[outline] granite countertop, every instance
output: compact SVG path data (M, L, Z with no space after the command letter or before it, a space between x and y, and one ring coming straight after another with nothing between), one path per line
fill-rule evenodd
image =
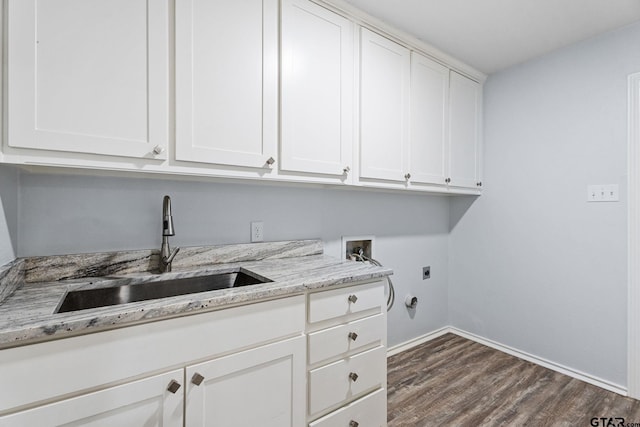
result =
M160 275L129 269L102 276L30 283L22 283L0 306L0 348L4 348L99 331L168 318L300 294L308 290L321 289L348 283L385 277L393 273L391 269L378 267L366 263L340 260L322 254L322 245L318 251L318 241L304 241L303 245L296 241L295 251L283 251L283 247L290 248L292 242L280 242L275 251L267 243L261 246L243 245L211 247L215 253L252 252L249 256L218 256L207 263L207 256L212 254L212 249L191 250L199 256L199 262L184 262L171 272ZM271 280L267 283L191 294L58 314L54 313L65 293L72 290L114 286L177 278L238 271L245 269ZM246 249L257 247L267 250L251 252Z

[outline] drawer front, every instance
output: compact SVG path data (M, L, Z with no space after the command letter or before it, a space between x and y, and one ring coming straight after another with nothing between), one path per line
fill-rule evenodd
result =
M383 345L386 332L386 321L384 313L382 313L369 317L309 334L309 364L315 364L324 360L353 353L363 348L375 345Z
M313 422L309 424L309 427L348 427L351 425L356 425L364 427L382 427L387 425L387 419L386 408L387 402L385 389L380 389L372 393Z
M346 403L380 387L384 384L386 373L386 347L378 347L373 349L313 370L309 371L309 414L312 415L338 404ZM357 377L355 381L349 376L356 373Z
M314 293L309 295L309 306L308 319L309 323L318 322L375 309L382 312L382 307L384 303L384 282L380 281L374 283Z

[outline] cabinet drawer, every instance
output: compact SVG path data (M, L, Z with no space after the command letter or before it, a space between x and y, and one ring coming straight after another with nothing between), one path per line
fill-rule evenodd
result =
M334 405L353 400L366 393L384 385L386 370L386 348L378 347L373 349L313 370L309 371L309 414L315 414ZM357 380L353 381L350 377L352 373L357 375Z
M374 316L368 317L344 324L309 334L309 364L314 364L333 357L346 355L375 344L382 345L385 334L386 326L385 315L381 313Z
M365 427L381 427L387 425L386 421L387 417L386 412L386 389L380 389L309 424L309 427L330 427L343 426L348 427L353 420L360 426Z
M370 284L356 286L309 294L309 300L308 322L312 323L375 309L381 311L384 300L384 282L381 281Z

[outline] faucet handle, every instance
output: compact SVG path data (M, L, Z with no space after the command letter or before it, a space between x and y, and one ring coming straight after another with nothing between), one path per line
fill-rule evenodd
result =
M162 257L162 261L166 264L168 264L172 263L173 260L177 254L180 250L180 247L176 247L171 253L168 257Z

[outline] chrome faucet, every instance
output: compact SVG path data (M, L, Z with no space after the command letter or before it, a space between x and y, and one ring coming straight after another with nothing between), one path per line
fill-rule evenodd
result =
M181 248L178 247L171 252L169 244L169 236L173 236L175 235L171 210L171 200L169 196L165 194L163 201L163 221L162 244L160 254L160 273L171 272L172 268L172 261Z

